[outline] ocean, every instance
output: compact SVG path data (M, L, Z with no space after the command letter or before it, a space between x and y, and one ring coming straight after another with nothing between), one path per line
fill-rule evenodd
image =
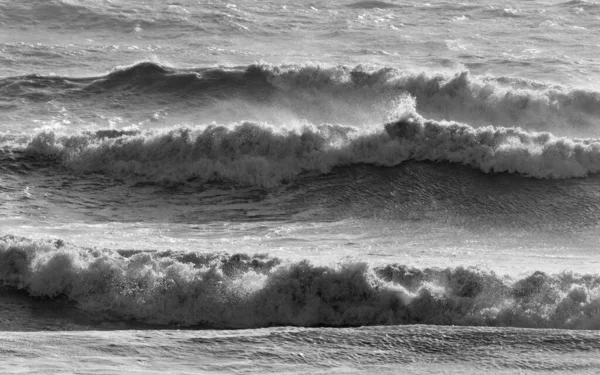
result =
M343 374L371 372L413 374L600 373L600 89L600 3L591 0L471 1L283 1L0 0L0 373L234 373Z

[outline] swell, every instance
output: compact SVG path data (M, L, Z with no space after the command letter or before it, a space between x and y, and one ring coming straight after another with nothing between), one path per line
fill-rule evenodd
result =
M61 165L76 174L102 173L121 178L161 183L184 183L188 181L211 182L225 182L246 186L273 187L293 180L303 173L328 174L334 167L362 164L391 167L410 160L457 163L488 173L516 173L528 177L558 179L583 177L600 172L600 140L591 138L585 139L558 137L546 132L528 132L519 128L487 127L474 128L466 124L454 122L427 120L414 113L407 113L401 118L378 129L367 131L348 126L326 124L291 130L260 123L247 122L229 125L216 125L148 130L106 130L68 135L50 129L30 136L2 136L0 144L8 155L57 161Z
M417 222L467 228L475 232L484 233L491 228L533 233L544 232L572 234L595 229L600 221L600 207L597 199L600 189L599 176L583 179L553 180L528 178L514 174L487 174L456 164L410 161L394 167L381 167L364 164L335 167L327 175L316 172L302 173L283 186L267 188L260 186L241 187L239 183L220 180L213 176L210 182L191 178L166 183L129 175L115 178L114 174L83 172L76 174L61 165L61 159L13 152L4 154L0 153L0 172L4 177L0 192L7 203L0 211L0 215L9 218L20 212L32 212L39 217L53 217L56 222L67 223L77 220L98 223L112 222L179 223L194 225L215 222L245 223L268 222L313 222L324 223L356 220L381 225L394 222L409 223ZM243 177L257 181L261 176L251 178L250 171L244 171Z
M115 27L124 26L124 24L129 23L131 28L131 21L126 23L127 17L123 15L122 17L112 17L100 7L96 6L91 2L86 5L63 1L51 0L49 1L32 1L25 3L7 3L0 5L1 13L1 19L9 25L26 25L45 24L49 26L53 24L58 24L64 27L76 27L86 26L86 28L98 27L103 25Z
M214 99L232 96L234 92L240 92L248 86L254 85L256 90L260 92L260 84L256 84L252 66L245 70L200 69L194 70L177 70L149 62L142 62L131 66L116 68L104 75L87 77L45 76L34 74L22 76L7 77L0 79L0 96L6 100L31 97L35 100L34 92L42 92L46 94L40 101L53 99L78 100L94 99L104 96L119 95L149 95L159 93L167 95L171 93L181 98L187 96L201 96L205 93L214 95Z
M349 4L345 6L349 8L360 9L382 9L397 8L401 6L383 1L373 0L362 1L354 2Z
M552 275L537 271L526 277L514 278L475 268L414 268L396 264L373 267L363 263L346 263L336 266L318 266L306 261L290 263L264 255L126 251L80 248L60 241L37 241L5 235L0 241L0 281L6 286L22 290L37 298L63 298L75 302L80 309L101 319L133 320L146 323L189 326L202 325L218 328L249 328L284 325L305 326L340 326L422 324L534 327L582 329L600 329L598 309L600 302L600 275L580 275L568 272Z
M231 100L259 103L289 110L299 118L315 123L328 122L356 125L370 117L372 123L380 122L389 117L398 99L409 95L415 99L417 112L428 118L460 121L474 125L518 126L533 129L583 133L593 131L600 118L600 93L591 90L575 89L511 77L474 76L466 72L455 74L421 73L390 68L348 67L290 66L275 66L263 64L242 67L218 68L177 69L149 62L143 62L118 68L107 74L88 78L66 77L48 77L33 75L0 78L0 100L17 103L20 98L35 102L62 101L67 108L81 109L77 103L89 102L92 108L122 109L149 108L177 108L183 111Z

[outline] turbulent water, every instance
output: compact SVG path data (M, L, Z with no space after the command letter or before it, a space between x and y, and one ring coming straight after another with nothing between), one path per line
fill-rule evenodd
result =
M471 2L355 1L275 2L30 0L0 2L0 329L11 332L0 350L6 361L2 371L44 370L160 371L345 373L371 371L419 373L540 372L599 372L600 330L600 84L600 3L592 1ZM53 350L63 352L64 360L51 359ZM38 338L47 351L31 349ZM32 335L37 330L70 331ZM78 358L80 367L72 367L69 358ZM22 357L43 358L31 364Z

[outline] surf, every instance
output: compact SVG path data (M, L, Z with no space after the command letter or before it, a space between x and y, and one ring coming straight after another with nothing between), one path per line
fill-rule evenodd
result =
M76 303L78 308L101 319L110 316L119 320L168 325L201 325L217 328L252 328L274 326L346 326L419 324L587 329L599 329L600 319L597 313L599 278L595 275L580 275L575 273L549 274L539 271L524 277L513 279L477 268L415 268L393 263L373 267L360 261L328 266L314 265L307 261L289 263L266 255L228 254L168 251L154 252L83 248L61 241L37 241L5 235L0 242L0 279L4 285L25 291L33 298L65 298Z
M262 123L246 122L236 124L170 128L144 131L134 130L119 131L107 130L66 135L51 130L24 137L3 137L4 147L29 157L50 158L77 174L102 173L116 177L143 180L159 183L179 183L191 180L206 182L228 181L239 186L273 187L292 181L302 174L312 172L323 174L331 172L333 168L359 164L392 167L410 160L455 163L471 167L486 173L516 173L527 177L547 179L564 179L585 177L600 172L600 140L593 138L575 138L559 137L547 132L532 132L521 129L488 126L475 128L458 122L428 120L414 113L408 113L405 117L385 125L378 130L365 131L352 126L324 124L288 130Z

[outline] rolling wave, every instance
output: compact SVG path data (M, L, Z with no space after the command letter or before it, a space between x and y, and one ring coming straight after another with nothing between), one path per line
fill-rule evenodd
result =
M600 276L566 273L551 275L538 271L528 276L516 279L475 268L418 269L395 264L373 267L363 263L346 263L336 266L318 266L306 261L287 263L267 255L180 253L170 251L160 252L122 251L78 248L62 241L34 241L24 238L5 236L0 239L0 281L3 285L26 291L31 297L64 298L76 302L79 308L102 319L109 316L113 319L139 321L144 323L225 328L246 328L284 325L305 326L341 326L419 324L501 326L589 329L599 329Z
M456 122L427 120L410 113L396 121L386 124L383 129L366 132L350 126L331 125L307 126L299 130L285 130L260 123L246 122L228 126L218 125L151 130L106 130L67 135L49 129L31 136L4 136L0 141L7 154L54 160L75 173L105 173L112 176L162 183L183 183L187 181L224 182L248 186L273 187L293 180L303 173L328 173L335 167L362 164L391 167L410 160L457 163L475 168L486 173L517 173L528 177L560 179L581 177L600 172L600 140L557 137L549 133L528 132L519 128L486 127L476 128Z
M90 117L106 113L117 117L121 111L132 113L136 111L190 112L198 125L168 127L158 119L151 127L141 123L128 130L109 129L81 130L76 126L48 127L31 131L17 129L0 135L0 147L6 152L56 161L74 173L98 173L159 183L212 182L228 182L239 185L273 187L293 180L303 173L328 173L335 167L362 164L394 166L409 160L458 163L489 173L514 173L537 178L563 178L584 177L600 171L600 141L596 138L560 137L561 133L571 133L576 128L585 134L594 132L594 125L600 117L600 92L573 90L517 78L474 77L465 72L453 76L418 74L387 68L380 69L336 67L251 65L246 67L189 69L176 69L149 62L142 63L116 68L106 74L94 77L68 77L32 75L0 78L0 101L23 107L29 118L33 103L51 104L53 116L72 112L86 124ZM259 120L239 121L246 116Z
M517 128L506 128L484 127L475 129L467 125L454 122L439 122L418 117L409 117L387 125L386 130L393 139L399 139L401 144L407 146L402 150L409 154L411 159L455 162L475 167L485 172L503 172L518 173L528 176L540 178L562 178L581 177L600 171L600 141L596 139L575 139L555 137L550 132L533 133Z
M390 68L295 66L276 66L261 64L242 67L220 68L178 69L149 62L143 62L116 68L107 74L95 77L49 77L34 75L0 78L0 100L12 103L24 98L34 103L57 100L76 111L82 110L77 103L90 102L84 110L109 108L113 111L120 106L129 110L140 108L154 109L168 107L182 111L200 110L216 103L235 100L266 105L290 111L314 124L326 122L359 125L370 119L369 123L380 123L388 119L398 99L409 95L415 100L418 113L427 118L465 122L473 126L490 125L512 127L519 126L534 130L547 130L564 133L574 132L587 133L594 132L600 118L600 93L588 90L567 88L518 78L474 76L465 71L454 75L418 73Z

